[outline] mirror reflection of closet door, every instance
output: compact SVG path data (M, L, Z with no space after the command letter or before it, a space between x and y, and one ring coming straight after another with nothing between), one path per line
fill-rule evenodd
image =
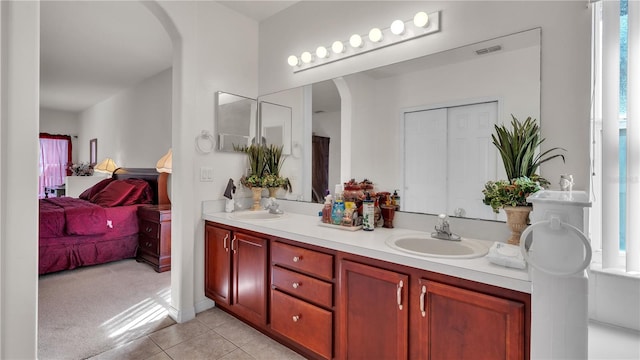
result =
M330 138L314 135L312 137L312 201L318 203L323 202L325 193L328 188L329 166L329 150Z
M404 194L402 211L436 214L443 213L472 218L496 219L489 206L482 204L482 190L486 181L496 179L496 152L491 142L491 134L497 119L498 102L491 102L411 112L404 113Z

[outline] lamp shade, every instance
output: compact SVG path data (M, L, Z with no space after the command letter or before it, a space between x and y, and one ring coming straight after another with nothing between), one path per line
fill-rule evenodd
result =
M163 156L159 159L156 165L156 170L161 173L172 173L172 149L170 148L168 152Z
M117 168L117 166L112 158L105 158L99 163L94 167L94 171L105 173L113 173Z

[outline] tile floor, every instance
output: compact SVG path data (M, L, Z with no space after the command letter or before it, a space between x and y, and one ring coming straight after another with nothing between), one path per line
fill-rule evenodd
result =
M175 360L220 359L227 360L244 359L248 360L257 359L272 359L295 360L304 358L254 329L221 310L214 308L198 314L196 318L188 322L170 326L120 347L108 351L91 358L91 360L104 360L108 359L129 360Z
M130 360L174 360L221 359L225 360L242 359L250 360L259 359L297 360L304 358L221 310L214 308L198 314L194 320L181 324L176 324L122 346L95 356L91 360L125 359ZM623 330L592 322L589 327L589 360L609 359L613 360L640 359L640 333Z

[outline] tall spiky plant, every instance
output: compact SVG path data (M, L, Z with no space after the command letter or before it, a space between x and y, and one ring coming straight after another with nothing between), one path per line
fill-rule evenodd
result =
M246 154L250 173L248 175L241 177L241 183L247 187L262 186L262 182L263 176L267 173L268 166L266 157L267 149L265 145L257 145L253 144L248 146L244 145L238 146L234 144L234 150L238 152L242 152Z
M511 180L522 177L542 180L542 183L549 183L545 179L541 178L537 173L541 164L546 162L555 158L561 158L564 163L565 159L564 154L550 154L557 151L567 151L564 148L554 147L536 155L540 145L546 140L541 136L539 127L535 119L528 117L524 122L520 122L512 113L511 130L504 125L499 126L495 125L496 134L492 134L493 143L500 152L508 179Z
M283 146L279 146L271 144L266 149L266 160L268 171L269 173L278 177L280 176L280 171L284 162L284 158L282 156L283 150Z

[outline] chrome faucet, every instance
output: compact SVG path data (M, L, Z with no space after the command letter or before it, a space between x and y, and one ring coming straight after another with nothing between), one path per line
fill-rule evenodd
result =
M457 241L461 241L461 237L458 235L451 232L449 223L445 214L440 214L438 217L438 222L435 227L436 232L431 233L431 237L444 240Z
M274 214L283 214L283 210L279 209L279 205L274 197L272 197L267 200L267 203L265 207L265 210L269 210L269 213Z

